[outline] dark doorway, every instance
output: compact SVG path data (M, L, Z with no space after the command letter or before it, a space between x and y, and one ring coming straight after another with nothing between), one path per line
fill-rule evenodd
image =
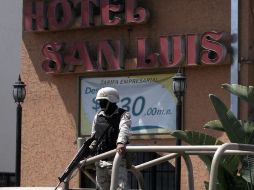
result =
M143 174L145 186L144 190L174 190L175 188L175 179L174 181L175 175L175 169L173 165L172 166L169 162L165 162L161 164L156 166L152 167L142 171L140 172ZM132 160L133 165L138 165L140 164L157 158L161 156L155 153L134 153L133 156L133 162ZM82 172L80 183L80 187L85 188L95 188L95 186ZM128 176L128 180L130 188L131 189L138 189L138 183L135 176L131 173L129 172ZM89 171L94 175L95 175L95 171L91 170Z
M168 162L164 162L164 163L154 166L145 170L141 171L143 175L144 179L144 189L147 190L174 190L175 188L174 180L175 176L175 168ZM140 164L160 157L158 154L154 153L136 153L135 155L134 162L133 160L134 165L138 165ZM131 189L138 189L138 184L136 178L130 172L129 174L129 183L131 187Z

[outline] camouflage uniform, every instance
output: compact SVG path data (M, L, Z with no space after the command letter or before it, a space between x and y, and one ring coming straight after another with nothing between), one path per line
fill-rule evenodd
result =
M95 164L96 166L96 189L101 190L109 190L110 188L111 177L112 167L113 158L106 160L101 160ZM121 117L119 125L119 132L117 140L117 144L120 143L125 144L129 141L128 140L130 133L131 120L130 113L128 112L124 112ZM128 189L127 186L127 177L126 160L123 155L123 158L120 163L119 169L118 182L118 186L117 190L124 190ZM105 111L100 111L95 115L92 127L92 135L96 133L95 127L97 119L97 117L101 115L105 117L107 117L104 112ZM118 112L118 107L112 115ZM116 144L115 147L117 146Z

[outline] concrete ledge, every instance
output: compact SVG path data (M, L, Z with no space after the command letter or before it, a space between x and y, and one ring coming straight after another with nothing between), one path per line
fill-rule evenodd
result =
M56 188L54 187L0 187L0 190L53 190ZM69 189L72 190L96 190L93 188L72 188L74 189ZM57 190L62 190L62 188L60 187L58 187Z
M54 187L0 187L0 190L53 190L56 188ZM62 188L60 187L56 190L62 190Z

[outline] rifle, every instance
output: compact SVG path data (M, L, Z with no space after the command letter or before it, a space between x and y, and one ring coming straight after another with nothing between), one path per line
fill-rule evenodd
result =
M56 190L62 182L64 182L66 179L74 170L78 165L81 160L88 157L91 153L91 151L89 147L91 144L95 139L95 135L93 135L93 136L87 139L83 144L77 153L74 157L73 159L67 167L63 173L61 177L58 177L59 181L59 182L55 189Z

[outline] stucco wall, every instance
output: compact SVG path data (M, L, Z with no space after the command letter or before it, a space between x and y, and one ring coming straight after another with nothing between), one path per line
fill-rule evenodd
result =
M230 33L230 0L215 0L211 1L205 0L188 1L190 0L174 1L162 0L158 1L154 0L148 0L144 1L140 1L142 6L150 10L151 16L149 22L143 25L136 25L113 27L103 27L87 29L61 31L57 32L23 32L22 57L22 77L27 85L27 96L23 109L22 150L22 173L21 177L23 186L54 186L57 182L57 178L63 171L77 150L75 143L78 123L78 95L79 91L78 80L78 75L87 76L90 74L73 74L53 76L46 75L42 69L41 64L44 59L41 53L41 49L45 43L53 41L65 42L68 44L78 41L88 41L92 44L96 44L99 40L123 38L126 44L128 44L130 56L135 58L136 46L136 37L150 37L152 40L152 47L158 50L159 42L159 36L171 34L186 34L197 33L201 34L208 31L224 31L228 36ZM219 87L221 84L230 82L230 58L224 64L219 66L205 66L189 67L184 70L187 78L187 89L185 98L184 113L184 128L190 130L205 131L201 128L206 122L217 118L208 97L209 93L216 94L229 105L229 95ZM195 189L203 189L203 180L207 173L205 167L196 159L194 163L195 179ZM174 144L174 140L162 139L157 139L150 141L142 141L142 143L154 144ZM216 133L208 130L205 132L221 137L222 134ZM183 175L183 188L186 188L186 179ZM94 75L99 76L103 76L107 73L102 72ZM163 72L175 72L171 69L164 69ZM133 139L133 143L141 143L141 141ZM119 74L120 72L112 73L112 75ZM129 35L128 29L132 29ZM130 74L125 72L123 75Z

